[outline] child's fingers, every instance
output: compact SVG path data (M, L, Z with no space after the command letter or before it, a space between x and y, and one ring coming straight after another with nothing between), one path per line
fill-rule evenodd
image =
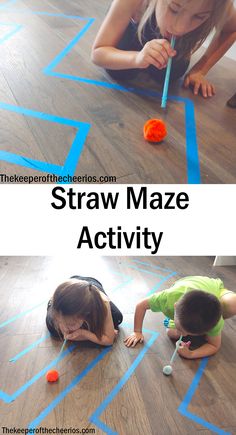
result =
M128 336L124 341L124 342L126 345L126 346L130 347L129 346L132 342L134 337L130 336Z
M212 85L210 84L208 84L208 96L211 97L213 96L213 92Z
M210 84L207 86L209 86L209 90L208 94L210 97L214 95L215 95L215 89L214 85Z
M169 57L168 53L163 45L158 42L156 42L156 43L152 48L152 52L154 52L155 57L158 57L161 63L164 64L164 63L167 64Z
M191 77L187 76L184 81L184 87L187 88L189 87L190 83L190 78Z
M207 84L203 83L201 86L202 92L203 97L206 98L208 95L208 89Z
M193 90L194 94L194 95L198 95L201 84L201 82L200 81L196 81L194 85L194 92Z
M150 48L150 53L149 53L152 58L161 65L159 66L161 67L166 66L168 60L165 59L160 52L152 48L151 50Z
M134 339L132 338L130 338L130 339L125 342L127 343L125 343L127 347L130 347L132 344Z
M138 339L134 339L133 344L131 346L132 348L135 347L139 340Z
M148 59L149 64L154 66L158 69L161 69L162 68L162 64L157 60L155 59L156 58L150 55Z
M161 43L159 40L159 43L165 51L166 52L168 57L172 57L176 55L176 50L174 50L171 46L170 42L166 40L162 40Z

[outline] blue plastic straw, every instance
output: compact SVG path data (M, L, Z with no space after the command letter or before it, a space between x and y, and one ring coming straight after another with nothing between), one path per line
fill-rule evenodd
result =
M166 72L164 85L162 97L161 108L166 108L168 93L169 84L171 68L172 64L172 57L169 57L168 61L167 66ZM176 39L173 35L171 38L171 46L173 50L174 48Z
M67 341L65 338L64 341L61 347L60 351L56 360L55 367L58 363L59 361L59 359L64 349L65 345Z

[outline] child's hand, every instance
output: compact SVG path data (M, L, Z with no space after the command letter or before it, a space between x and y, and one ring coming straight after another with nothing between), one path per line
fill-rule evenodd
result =
M214 85L209 82L204 76L201 72L192 72L190 71L185 77L184 83L184 87L186 88L191 87L193 90L194 95L198 95L200 91L204 98L211 97L216 94L215 93L215 89Z
M64 339L72 341L79 341L85 339L86 339L87 335L86 335L88 331L85 329L80 328L68 334L64 334Z
M181 345L178 349L178 354L182 357L187 359L191 359L192 357L192 352L189 348L189 347L188 343L181 343Z
M169 41L164 39L154 39L147 42L141 51L137 53L136 60L136 68L146 68L151 65L154 65L157 69L161 69L166 68L169 57L174 57L176 54L176 50L172 49L171 45Z
M125 345L128 347L135 347L138 342L143 343L144 339L144 337L142 333L140 332L134 332L128 336L124 341Z

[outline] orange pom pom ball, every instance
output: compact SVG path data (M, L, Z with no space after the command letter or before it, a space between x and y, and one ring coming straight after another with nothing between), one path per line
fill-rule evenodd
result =
M165 124L162 120L158 119L149 119L145 124L143 128L144 139L150 142L160 142L165 138L167 134L167 130Z
M59 378L59 373L55 370L49 370L46 375L46 378L48 382L56 382Z

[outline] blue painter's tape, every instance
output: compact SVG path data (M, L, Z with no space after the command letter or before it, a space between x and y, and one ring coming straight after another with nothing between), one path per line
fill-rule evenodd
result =
M65 19L78 20L87 21L91 19L90 17L84 17L76 15L69 15L61 13L54 13L42 11L29 11L21 9L15 8L10 8L10 12L20 13L26 15L37 15L62 18ZM14 0L15 3L16 0Z
M58 405L75 386L94 368L105 356L112 348L113 347L109 346L102 351L93 361L89 363L85 369L73 379L73 380L63 391L59 393L55 399L29 424L28 429L32 429L38 426L54 408Z
M220 435L232 435L228 432L225 432L225 431L197 416L188 411L188 407L197 388L201 378L204 372L204 370L208 362L209 358L203 358L200 364L196 374L183 400L178 409L179 412L186 417L203 426L215 433L219 434Z
M0 44L4 43L5 41L9 39L21 29L24 26L10 23L0 23L0 26L8 26L13 27L13 30L12 30L4 36L5 37L0 38Z
M21 166L26 167L33 169L35 169L42 172L50 173L56 175L61 175L63 169L61 166L52 164L45 162L35 160L22 156L8 152L0 150L0 160L5 161L12 164L17 164Z
M77 133L73 142L70 150L63 167L62 175L66 175L69 174L74 175L80 156L82 152L83 148L85 142L90 128L90 124L83 124L82 128L80 128L79 133Z
M19 0L9 0L9 1L1 5L0 4L0 9L3 9L7 8L13 4L14 4Z
M134 263L145 265L151 268L157 269L165 272L172 272L170 273L174 272L170 269L165 268L158 266L154 265L150 263L138 260L132 260L133 264Z
M178 273L174 271L172 271L169 269L163 269L165 271L167 271L172 272L167 275L166 276L155 273L139 267L132 266L128 263L129 268L133 269L138 270L141 272L154 275L159 276L161 277L161 281L160 279L157 284L153 285L155 286L149 291L150 292L146 295L147 297L151 295L160 288L161 285L173 276L174 276ZM138 263L151 267L152 265L150 263L144 262L137 260L132 260L132 262ZM162 267L154 266L153 267L159 270L160 268L162 271Z
M207 428L208 429L213 433L215 433L219 435L234 435L229 432L227 432L212 424L197 416L193 414L188 411L184 411L183 415L196 423L197 423Z
M204 371L205 368L208 362L209 358L204 358L202 359L197 372L186 394L180 406L181 407L182 406L187 407L190 402L192 399L193 395L194 395Z
M7 403L11 403L13 401L24 392L34 383L47 373L47 371L54 367L56 363L57 363L61 360L76 348L77 344L74 343L63 352L60 357L57 356L54 360L43 369L30 379L28 381L12 394L10 395L0 390L0 399Z
M15 362L21 358L30 351L48 338L50 337L50 335L49 333L45 335L44 336L37 340L29 346L15 356L10 359L9 361L11 362Z
M157 338L159 334L155 332L152 332L152 336L144 346L137 357L123 376L118 383L99 406L89 419L93 423L99 428L108 434L113 435L118 434L115 432L105 424L100 421L100 416L115 397L126 383L132 375L142 360L145 355L147 351L153 344Z
M127 280L122 283L117 285L116 287L111 290L112 292L112 293L118 290L119 290L124 287L130 284L133 280L133 278L128 278Z
M151 289L147 295L147 297L151 295L157 291L163 283L170 279L171 277L176 275L177 273L178 272L174 272L170 274L165 277L164 277Z
M11 105L3 102L0 102L0 109L2 109L25 115L31 117L39 119L53 123L58 123L60 124L69 126L79 128L84 125L90 125L81 122L66 118L59 117L55 115L48 114L41 112L36 111L22 107L18 106Z
M198 151L197 137L196 126L195 121L194 106L191 100L187 100L185 106L185 113L186 135L187 168L188 178L188 182L191 184L200 184L201 180L199 160Z
M2 160L12 164L16 164L43 172L49 173L60 176L67 175L74 175L75 170L87 136L90 128L90 124L70 119L64 118L49 114L28 109L23 107L15 106L1 102L0 103L0 109L11 111L15 113L21 114L53 123L57 123L68 126L77 128L78 130L65 162L63 166L53 164L32 159L5 151L0 151L0 160Z
M8 325L18 319L24 316L37 308L47 302L47 300L45 300L27 310L16 315L5 321L1 324L0 325L0 329Z
M87 31L94 21L93 17L92 19L91 17L86 24L81 30L63 50L59 53L47 67L43 69L43 72L46 74L50 73L61 61L71 50Z
M140 272L156 276L162 277L164 275L159 274L155 272L144 269L141 269L140 267L129 265L129 268L132 269L140 271Z

